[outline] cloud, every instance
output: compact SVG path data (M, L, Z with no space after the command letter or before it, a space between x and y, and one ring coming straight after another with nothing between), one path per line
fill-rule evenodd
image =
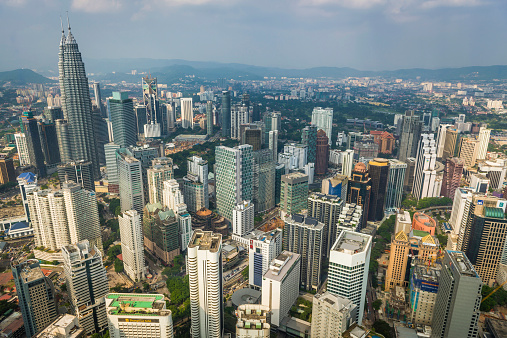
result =
M0 4L4 4L8 6L16 7L20 7L24 6L27 2L27 0L0 0Z
M466 7L477 6L485 4L485 2L480 0L427 0L429 1L425 1L419 6L423 9L429 9L439 7Z
M100 13L107 12L115 10L118 10L122 8L122 2L119 0L73 0L71 7L73 10L86 12L89 13Z
M385 4L387 0L301 0L299 5L308 6L335 6L348 8L359 9L368 9L380 5Z

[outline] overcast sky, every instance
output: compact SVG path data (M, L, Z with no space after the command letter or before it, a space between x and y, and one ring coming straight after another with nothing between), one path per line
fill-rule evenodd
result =
M254 65L299 68L322 66L350 67L365 70L383 70L420 67L431 68L507 64L507 0L501 0L150 0L0 0L0 70L27 68L42 70L57 69L57 56L60 37L60 16L69 11L71 27L84 58L156 58L245 63Z

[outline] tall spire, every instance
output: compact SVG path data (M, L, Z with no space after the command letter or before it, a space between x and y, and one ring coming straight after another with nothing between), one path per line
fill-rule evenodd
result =
M61 15L60 14L61 27L62 31L62 35L60 45L62 46L65 42L66 38L64 32L63 23Z
M67 16L68 28L70 34L71 26L70 28L70 23L68 14L68 10L67 12Z
M68 35L66 40L66 44L76 44L76 42L73 36L72 36L70 24L68 13L67 11L68 32Z

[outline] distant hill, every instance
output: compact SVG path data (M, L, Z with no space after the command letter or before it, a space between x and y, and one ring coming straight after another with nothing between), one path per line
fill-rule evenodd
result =
M10 71L0 72L0 83L10 82L14 85L25 85L30 83L37 84L53 83L57 81L45 77L29 69L18 69Z

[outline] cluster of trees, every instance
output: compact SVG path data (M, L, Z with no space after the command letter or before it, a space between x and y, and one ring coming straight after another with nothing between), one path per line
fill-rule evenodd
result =
M104 225L109 228L111 229L111 233L108 239L107 240L103 242L103 247L105 252L109 247L116 241L121 238L120 237L119 224L118 219L111 219L107 221L106 221Z
M378 287L378 283L376 275L378 268L378 260L384 252L387 244L390 243L392 234L393 234L395 223L395 215L392 215L382 223L377 232L377 236L380 237L373 240L373 246L370 260L369 271L372 275L372 285L374 288Z
M296 304L291 307L290 312L291 316L295 317L308 322L311 322L312 307L313 303L301 297L299 297L296 302Z
M498 305L503 307L507 306L507 291L502 288L500 288L488 298L482 302L480 307L480 311L488 312ZM483 284L481 293L483 299L495 289Z
M17 304L6 301L7 300L4 300L0 301L0 315L4 315L8 310L13 309L13 310L17 308L18 307Z
M181 277L182 266L184 266L184 261L183 256L180 255L175 257L172 263L172 266L165 269L161 272L168 277L167 282L167 287L170 293L170 299L167 303L167 308L172 311L173 320L175 323L185 318L190 317L189 281L188 276Z
M373 325L373 328L375 332L381 334L386 338L391 338L392 336L392 329L388 323L382 320L377 320L379 321L375 321Z
M410 196L402 201L402 207L408 209L414 208L419 209L423 209L431 207L440 206L448 206L452 205L453 201L451 198L443 197L444 198L436 197L428 197L417 200Z

